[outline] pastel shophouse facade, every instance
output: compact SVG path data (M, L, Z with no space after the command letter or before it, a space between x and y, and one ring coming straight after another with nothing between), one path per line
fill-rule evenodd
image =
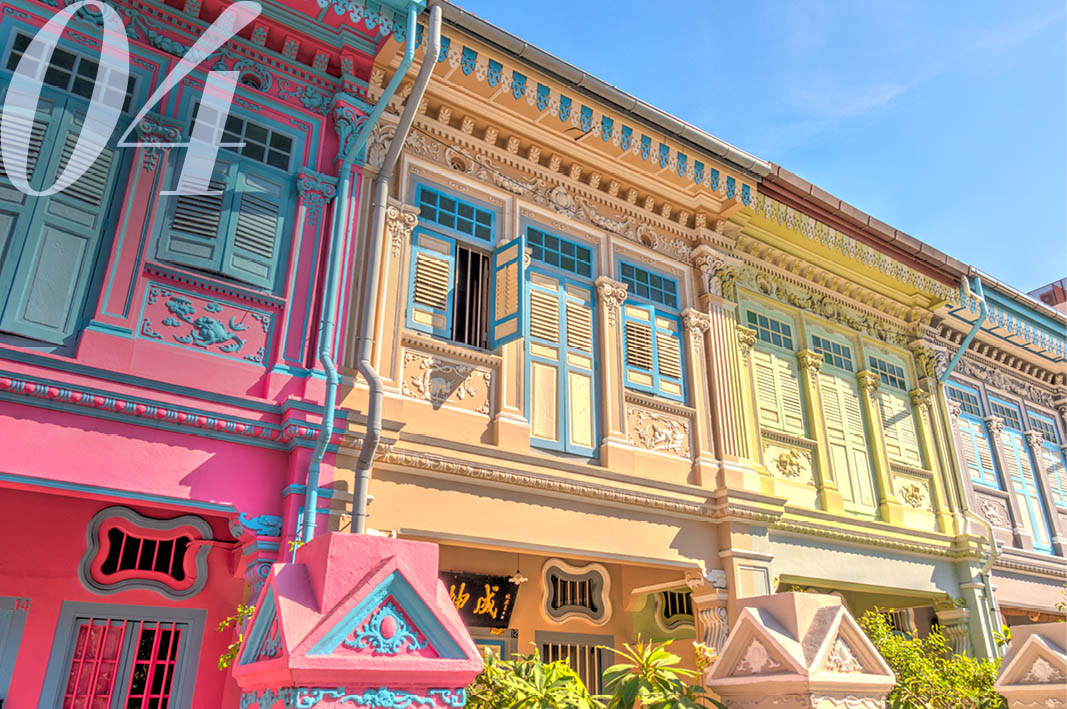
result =
M329 258L350 259L351 222L332 230L333 204L358 202L363 179L358 160L346 193L338 194L338 153L353 143L372 112L365 90L374 56L382 47L406 42L407 7L375 6L361 15L321 8L314 2L262 3L262 13L173 88L133 131L141 147L117 148L114 144L150 96L228 2L109 2L125 28L130 48L130 76L118 130L98 159L72 187L51 197L29 198L0 175L0 507L4 544L0 556L0 701L4 706L213 707L237 704L236 687L216 663L234 636L215 629L242 602L254 602L273 561L285 560L302 520L309 464L319 433L325 377L316 356L323 299L331 306L348 301L349 278L341 278L334 297L321 286ZM70 160L100 66L102 11L86 6L69 21L47 66L29 149L30 182L35 189L51 185ZM209 70L240 73L231 110L223 125L224 139L245 146L220 149L211 180L212 196L170 196L187 151L163 145L188 140ZM6 88L38 29L58 12L55 2L3 2L0 36L0 92ZM321 469L324 480L332 480L332 446Z
M381 533L440 544L442 577L477 644L502 654L536 651L547 659L566 658L595 687L607 654L597 648L645 638L680 640L673 649L693 662L692 639L721 648L744 597L798 590L835 593L855 616L877 606L888 609L900 631L922 634L941 626L957 650L993 656L998 617L982 570L991 553L980 524L966 516L950 427L929 345L941 311L957 307L967 266L841 202L785 171L718 140L447 4L438 64L392 179L388 216L379 234L358 233L361 251L383 239L378 291L351 307L373 309L370 362L382 380L381 441L367 451L368 389L347 359L349 425L339 455L330 528L352 529L360 474L371 464L367 525ZM367 172L377 169L396 116L385 116L368 150ZM370 84L372 98L393 72L399 57L379 54Z

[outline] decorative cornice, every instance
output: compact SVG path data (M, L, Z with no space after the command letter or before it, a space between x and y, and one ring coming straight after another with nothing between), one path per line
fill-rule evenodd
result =
M1067 566L1062 559L1057 559L1050 557L1049 561L1056 564L1041 564L1011 556L1006 553L1002 552L993 565L993 569L1000 569L1018 571L1050 577L1067 582Z
M0 373L0 396L22 399L27 404L75 409L81 408L101 411L113 416L129 417L144 425L168 424L195 434L229 438L245 442L251 440L273 447L285 448L317 441L318 427L305 422L278 424L224 417L212 412L206 412L148 399L92 390L46 380L4 373ZM338 443L341 439L336 435L331 443Z
M954 558L968 558L974 555L949 547L933 544L892 539L877 535L853 531L845 531L826 525L816 525L790 520L781 520L772 525L772 529L790 533L821 537L866 546L873 546L911 553Z
M982 364L973 360L974 355L967 354L959 360L956 371L982 381L988 386L1005 391L1046 407L1051 408L1055 405L1054 396L1050 391L1031 383L1026 383L1004 373L1002 369L1003 365L988 364Z
M756 214L806 237L817 244L840 253L852 260L882 273L900 282L911 286L941 301L957 303L960 297L954 287L940 282L913 269L886 254L816 220L763 194L758 193L751 207Z

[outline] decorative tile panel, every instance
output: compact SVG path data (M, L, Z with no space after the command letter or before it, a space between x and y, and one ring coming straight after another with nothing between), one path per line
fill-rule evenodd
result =
M245 307L239 307L226 302L169 286L151 283L146 294L138 336L175 346L243 362L265 366L270 346L274 316L270 313Z

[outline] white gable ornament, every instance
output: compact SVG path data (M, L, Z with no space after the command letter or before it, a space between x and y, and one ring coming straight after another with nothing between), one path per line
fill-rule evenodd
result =
M1062 709L1067 707L1067 623L1044 623L1012 628L1012 641L1002 661L1000 673L994 687L1007 701L1010 709L1037 707L1044 709Z

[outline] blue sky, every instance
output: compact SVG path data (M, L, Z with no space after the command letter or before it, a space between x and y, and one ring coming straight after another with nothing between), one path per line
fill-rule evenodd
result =
M777 163L870 214L1026 292L1067 275L1067 31L1064 0L1029 0L1025 2L877 0L784 0L659 2L548 0L455 0L465 9L576 66L753 154Z

